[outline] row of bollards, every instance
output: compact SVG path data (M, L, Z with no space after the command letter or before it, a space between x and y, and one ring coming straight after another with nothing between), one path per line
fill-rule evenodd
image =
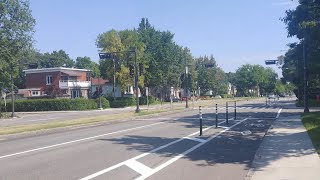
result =
M200 127L200 136L202 136L202 126L203 122L201 121L203 120L202 113L202 109L200 105L199 107L199 111ZM216 117L215 115L216 118L215 119L215 126L217 129L218 125L218 106L216 103L215 109L216 109L215 113ZM226 124L229 124L228 111L228 102L226 102ZM236 115L237 113L236 108L237 110L236 100L234 103L234 120L236 120Z

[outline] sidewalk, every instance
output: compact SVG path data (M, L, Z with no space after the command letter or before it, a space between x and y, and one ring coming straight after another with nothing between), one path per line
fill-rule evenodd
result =
M269 130L258 150L252 165L254 166L248 175L248 179L255 180L316 180L320 179L320 159L318 154L316 153L311 141L303 125L299 116L290 116L277 119Z

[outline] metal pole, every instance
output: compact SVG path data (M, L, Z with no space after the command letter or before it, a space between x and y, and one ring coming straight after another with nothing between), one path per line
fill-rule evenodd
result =
M136 111L134 112L138 113L140 112L139 103L138 87L138 74L137 59L137 48L135 48L135 83L136 99Z
M268 104L268 97L266 95L266 107Z
M12 112L11 117L13 118L15 116L15 112L14 99L14 93L15 95L14 91L13 76L13 72L14 68L12 62L11 63L10 67L11 69L10 77L11 81L11 94L12 108Z
M99 87L98 91L99 99L99 109L102 110L101 96L101 91L100 93L101 86L100 81L100 77L98 77L98 81Z
M115 61L113 58L113 71L114 69L113 76L113 96L115 99L115 85L116 81L115 72Z
M226 124L229 124L228 119L228 102L226 102Z
M200 136L202 136L202 111L201 106L199 106L199 110L200 122Z
M303 63L304 71L304 113L305 113L309 112L308 101L308 86L307 69L307 62L306 57L305 40L306 40L305 36L305 32L304 32L303 49L303 59L304 65Z
M234 120L236 120L237 111L237 107L236 102L235 100L234 112L235 112L234 116Z
M146 92L147 104L148 109L149 107L149 100L148 98L149 94L149 90L147 86L146 88Z
M217 129L218 126L218 112L217 103L216 106L216 116L215 125Z
M185 54L185 89L186 103L185 108L189 108L188 101L188 71L187 62L186 51Z

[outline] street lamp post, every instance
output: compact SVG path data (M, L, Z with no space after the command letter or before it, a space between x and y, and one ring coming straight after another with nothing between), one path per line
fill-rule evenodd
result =
M134 81L136 100L136 108L135 112L138 113L140 112L139 102L138 85L138 71L137 54L137 48L134 49L136 50L128 51L120 51L104 53L99 53L100 60L101 59L108 59L112 58L113 53L114 54L121 53L134 53L135 58L134 65L135 68ZM115 81L115 61L113 58L114 70L114 83ZM113 92L115 97L115 82L113 86Z
M11 71L10 75L11 85L11 95L12 107L12 111L11 116L12 118L15 117L15 113L14 98L14 93L15 95L14 90L13 77L13 73L14 67L13 69L13 64L11 61L10 67L10 71Z
M136 99L136 111L134 112L139 113L140 111L139 102L138 87L138 71L137 56L137 49L136 47L134 51L135 57L135 83Z

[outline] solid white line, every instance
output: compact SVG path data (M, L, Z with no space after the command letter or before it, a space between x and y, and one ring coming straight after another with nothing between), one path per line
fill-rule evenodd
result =
M193 140L194 141L201 142L201 143L205 141L204 139L201 139L193 137L185 137L185 139Z
M283 108L279 109L277 114L276 119L278 119L282 110L282 109Z
M165 122L157 122L159 123L155 123L148 125L132 128L127 129L113 132L99 135L94 136L81 139L70 141L62 143L42 147L33 149L20 152L15 153L2 156L0 156L0 160L1 159L14 156L28 153L37 151L51 148L61 146L78 142L89 140L104 136L111 135L115 134L129 131L133 130L140 129L157 125L164 123Z
M135 160L130 160L132 161L128 161L124 164L127 166L137 172L142 175L149 174L152 170L151 168Z
M200 147L211 140L215 138L221 134L227 131L235 126L236 126L241 123L247 120L249 118L247 118L243 120L242 121L237 123L233 125L229 128L219 132L219 133L215 135L210 137L210 138L203 142L189 149L177 156L162 164L154 169L149 173L145 175L141 176L135 179L138 180L143 180L150 176L166 167L179 159L191 152Z

